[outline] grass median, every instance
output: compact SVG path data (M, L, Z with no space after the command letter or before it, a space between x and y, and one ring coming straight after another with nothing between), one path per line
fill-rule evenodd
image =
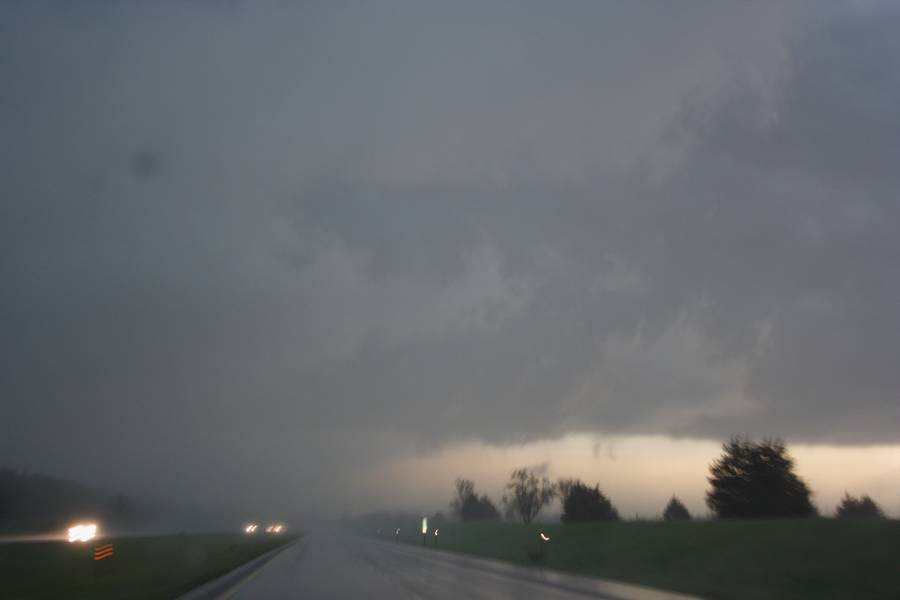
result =
M77 544L62 542L18 543L0 545L0 597L15 599L119 599L138 600L171 599L229 571L257 556L294 539L286 536L249 536L237 534L198 534L124 538ZM101 561L93 561L93 548L110 542L114 544L114 556Z
M550 524L523 524L495 522L441 524L439 538L428 535L427 546L522 564L537 566L693 594L712 599L896 599L900 593L900 571L897 567L897 550L900 546L900 520L859 520L805 519L797 520L711 521L695 522L609 522L572 525ZM411 521L403 523L388 522L376 527L366 526L366 533L393 540L396 526L401 528L400 541L422 545L420 523ZM539 552L541 530L551 538Z

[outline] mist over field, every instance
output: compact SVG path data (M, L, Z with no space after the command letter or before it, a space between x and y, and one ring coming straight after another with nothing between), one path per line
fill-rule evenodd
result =
M626 514L658 514L673 492L701 513L708 468L723 441L736 434L785 437L823 512L830 513L844 492L872 494L892 517L900 514L900 169L900 5L887 1L759 3L646 2L494 3L197 2L5 2L0 5L0 389L0 464L184 505L328 516L374 509L446 510L455 477L470 477L496 498L511 468L536 466L549 476L599 481Z

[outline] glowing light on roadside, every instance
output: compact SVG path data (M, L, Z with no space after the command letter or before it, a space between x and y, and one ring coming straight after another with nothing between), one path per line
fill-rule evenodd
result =
M434 536L438 536L439 534L439 530L437 527L434 531Z
M427 534L428 528L428 521L427 517L423 517L422 522L421 530L423 535Z
M275 533L279 533L282 531L283 527L281 524L279 524L274 527L274 531Z
M540 538L545 542L549 541L550 539L550 537L543 532L540 532Z
M245 533L250 534L255 533L258 527L256 524L248 524L244 529Z
M279 524L273 524L269 526L264 530L268 533L279 533L283 530L283 525Z
M397 528L394 535L399 536L400 532L400 528Z
M97 531L97 525L94 523L80 523L68 528L68 542L87 542L96 537Z

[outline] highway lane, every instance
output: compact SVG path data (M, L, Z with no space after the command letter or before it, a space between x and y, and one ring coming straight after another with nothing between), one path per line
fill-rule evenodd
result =
M362 598L366 600L431 599L439 600L545 598L549 600L567 600L591 598L604 598L610 600L689 600L688 596L674 594L611 582L515 566L504 563L422 548L405 544L361 538L336 530L311 531L299 541L282 551L215 597L228 600Z

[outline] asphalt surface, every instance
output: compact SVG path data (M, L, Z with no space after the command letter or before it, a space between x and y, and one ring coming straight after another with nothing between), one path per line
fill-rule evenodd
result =
M190 594L189 598L210 598L236 600L272 599L345 599L385 600L412 599L435 600L545 598L551 600L598 598L625 600L685 600L689 597L622 584L528 568L405 544L358 537L339 531L310 531L299 541L260 561Z

